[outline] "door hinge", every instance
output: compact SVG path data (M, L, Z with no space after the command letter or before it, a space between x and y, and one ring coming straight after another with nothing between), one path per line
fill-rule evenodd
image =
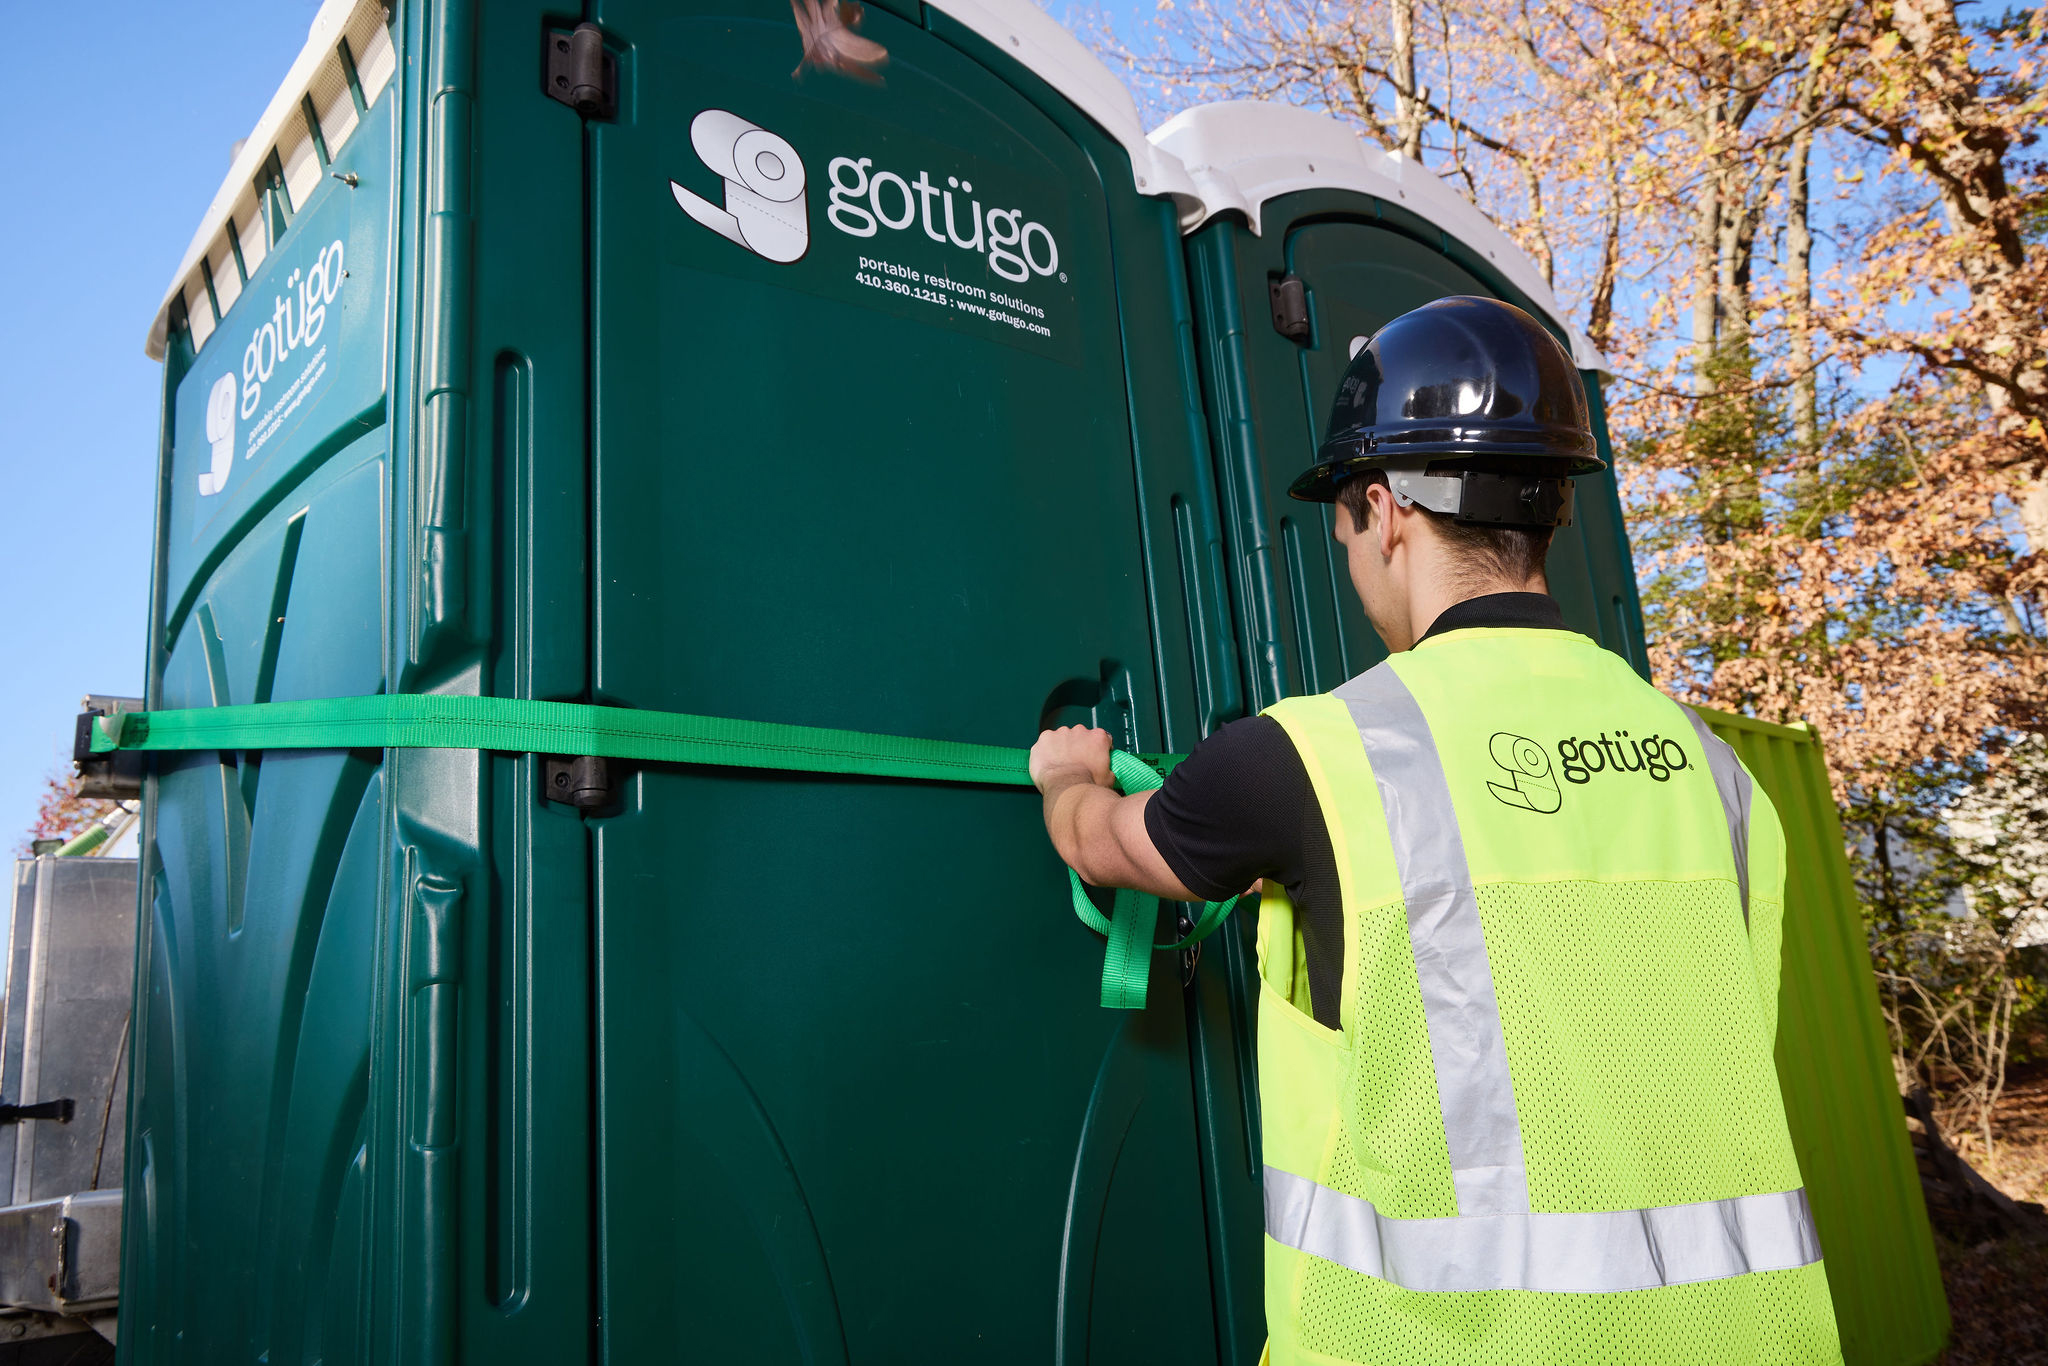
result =
M601 808L611 803L614 793L609 764L605 758L592 756L549 756L544 759L542 775L542 795L545 800L571 805L581 809Z
M1305 282L1299 277L1290 273L1272 279L1270 283L1270 297L1273 326L1278 333L1299 344L1306 345L1310 339L1310 324Z
M550 97L575 109L585 118L612 119L617 109L617 63L606 48L603 33L595 24L585 22L569 30L548 30L545 36L546 50L544 89Z

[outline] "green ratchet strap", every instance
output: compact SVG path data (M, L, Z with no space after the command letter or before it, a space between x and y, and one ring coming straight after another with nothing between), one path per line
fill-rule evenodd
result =
M1082 921L1107 936L1101 1003L1106 1008L1142 1008L1145 1003L1152 948L1171 951L1188 948L1213 933L1237 902L1237 896L1220 903L1210 901L1185 937L1173 943L1151 944L1150 936L1157 917L1158 898L1127 889L1116 889L1111 915L1107 920L1095 909L1078 874L1068 868L1075 912ZM1126 796L1159 788L1163 781L1162 771L1142 758L1122 751L1111 751L1112 774Z
M1031 786L1026 749L804 726L547 701L444 695L379 695L96 716L91 733L90 752L368 748L445 748L570 755L950 782ZM1075 915L1108 938L1102 986L1103 1007L1137 1009L1145 1004L1151 949L1182 949L1212 933L1236 902L1209 903L1188 936L1173 944L1151 944L1158 898L1120 889L1108 919L1097 912L1071 869ZM1180 756L1134 756L1117 750L1112 756L1114 775L1126 794L1155 789Z

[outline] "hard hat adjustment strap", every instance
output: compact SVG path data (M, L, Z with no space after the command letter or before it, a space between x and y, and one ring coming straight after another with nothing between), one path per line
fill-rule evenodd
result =
M1570 525L1576 488L1569 477L1473 470L1436 474L1388 466L1386 476L1398 506L1417 506L1452 517L1461 524L1508 528L1539 529Z
M688 714L509 698L400 694L96 715L80 731L76 757L130 751L446 748L595 757L946 782L1032 787L1026 749ZM1076 916L1108 937L1101 997L1105 1008L1143 1008L1153 948L1183 949L1214 931L1236 901L1209 904L1188 936L1174 944L1151 944L1158 898L1121 890L1107 919L1098 914L1070 869ZM1115 776L1126 793L1155 789L1181 756L1116 753L1111 756Z

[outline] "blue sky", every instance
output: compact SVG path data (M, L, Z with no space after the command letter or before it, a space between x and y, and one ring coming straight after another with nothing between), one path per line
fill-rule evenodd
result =
M129 0L68 8L64 28L92 50L76 100L10 99L0 110L0 259L7 261L0 343L0 410L8 415L0 455L8 489L0 504L0 577L13 606L15 644L0 679L0 847L10 850L29 825L45 777L67 758L78 699L87 692L139 693L142 681L161 371L142 351L144 335L192 234L228 168L231 145L249 131L304 41L318 0Z
M231 146L249 131L305 40L318 0L123 0L68 8L65 26L92 49L83 97L56 107L33 97L0 102L0 257L7 262L0 340L0 410L8 415L0 452L7 488L0 501L0 576L13 606L15 643L0 677L0 849L11 849L28 827L46 776L67 762L77 701L85 692L140 693L142 682L161 371L142 351L144 333L198 222L227 171ZM1120 0L1105 7L1122 21L1151 10L1151 0ZM1049 10L1079 28L1092 8L1051 0Z

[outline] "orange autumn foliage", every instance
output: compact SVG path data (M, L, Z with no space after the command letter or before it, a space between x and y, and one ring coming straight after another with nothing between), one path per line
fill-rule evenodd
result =
M67 841L83 833L115 810L117 803L109 800L81 797L78 793L78 777L67 762L54 770L46 780L32 825L17 846L17 856L27 856L36 841L52 839Z
M1369 142L1419 158L1489 212L1527 249L1609 362L1608 399L1661 684L1682 696L1773 720L1808 720L1823 732L1841 798L1980 772L2012 734L2048 724L2043 594L2048 536L2048 181L2032 151L2048 111L2042 12L1970 29L1949 0L1523 0L1510 7L1460 0L1165 0L1157 27L1125 58L1157 107L1248 95L1319 106L1354 124Z

